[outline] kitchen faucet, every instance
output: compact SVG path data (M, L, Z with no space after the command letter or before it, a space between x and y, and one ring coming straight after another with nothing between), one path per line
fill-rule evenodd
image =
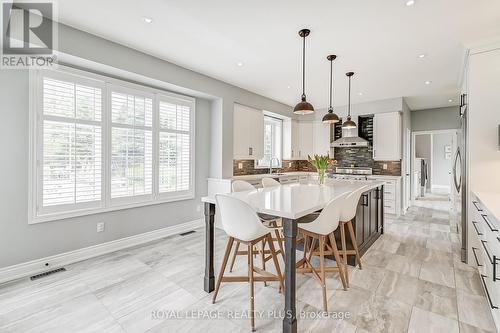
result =
M275 157L272 157L270 160L269 174L272 174L272 168L273 170L272 165L274 160L278 161L277 162L277 167L279 167L280 162L279 158Z

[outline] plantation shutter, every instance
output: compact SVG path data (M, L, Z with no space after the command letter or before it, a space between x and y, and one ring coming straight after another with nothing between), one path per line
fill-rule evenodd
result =
M178 195L178 192L184 192L192 190L191 178L192 148L191 136L192 126L192 114L194 107L192 100L186 100L165 96L159 97L159 137L158 141L159 145L159 174L158 179L160 195Z
M112 85L110 94L111 112L111 199L123 198L116 202L138 202L146 200L151 200L153 191L153 143L152 139L153 101L153 96L145 93L130 90Z
M41 150L37 163L38 183L41 188L37 201L37 212L48 214L65 210L74 210L91 207L99 207L102 203L101 193L103 168L102 153L102 83L83 80L78 77L65 76L61 79L56 77L41 75L41 135L37 149Z

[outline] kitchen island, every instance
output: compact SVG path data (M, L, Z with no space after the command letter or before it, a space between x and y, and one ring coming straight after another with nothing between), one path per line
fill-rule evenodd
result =
M283 312L287 314L283 320L283 332L297 332L296 303L295 295L296 283L296 270L295 272L297 241L297 221L301 218L322 209L332 200L345 193L349 193L366 185L365 191L361 197L358 206L355 222L355 230L361 254L365 253L370 246L383 232L384 223L383 204L384 182L376 181L346 181L330 180L324 185L318 185L317 182L304 184L297 183L228 194L249 204L256 212L276 216L282 218L285 243L285 308ZM214 265L214 231L216 208L215 195L210 195L201 199L205 204L206 242L206 254L204 284L204 290L209 293L213 291L215 286Z

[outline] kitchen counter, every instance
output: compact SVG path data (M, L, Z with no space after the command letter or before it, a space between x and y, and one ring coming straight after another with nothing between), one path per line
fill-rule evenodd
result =
M398 180L402 178L402 176L398 176L384 175L369 175L368 178L371 179L389 179Z
M500 193L496 192L474 192L474 193L481 203L483 207L487 209L495 218L498 221L500 221Z
M279 173L267 174L256 174L248 175L234 176L230 179L235 180L259 180L263 178L269 177L274 178L287 177L300 176L304 176L315 175L318 173L314 172L304 172L296 171L294 172Z

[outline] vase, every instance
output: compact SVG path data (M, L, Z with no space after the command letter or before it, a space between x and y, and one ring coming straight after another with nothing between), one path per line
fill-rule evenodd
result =
M318 179L319 185L324 185L325 181L326 169L319 169L318 172Z

